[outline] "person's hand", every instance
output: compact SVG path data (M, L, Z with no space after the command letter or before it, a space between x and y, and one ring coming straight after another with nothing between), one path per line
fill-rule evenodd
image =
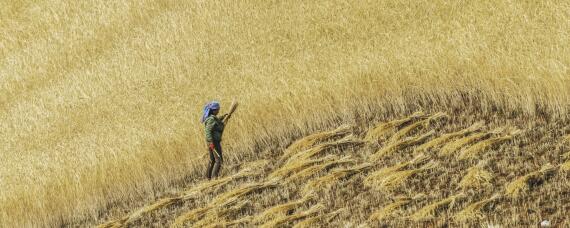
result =
M209 149L213 151L214 149L215 151L215 148L214 143L209 143L208 148L209 146Z

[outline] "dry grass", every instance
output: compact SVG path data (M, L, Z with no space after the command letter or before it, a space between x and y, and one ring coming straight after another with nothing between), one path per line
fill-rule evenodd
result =
M539 202L546 196L559 200L564 194L563 188L554 186L567 186L562 174L557 181L544 176L557 170L558 166L546 165L540 170L512 182L524 183L514 201L497 200L504 196L512 198L509 193L512 184L508 184L504 190L487 199L478 196L485 195L491 190L497 189L511 177L504 174L510 173L524 165L526 161L514 162L510 160L524 158L501 156L513 147L498 148L502 153L484 154L486 158L468 169L463 161L447 157L438 157L427 151L416 154L401 154L379 158L375 163L366 163L375 155L368 153L369 147L337 147L335 152L342 152L344 157L327 153L318 153L307 156L294 155L286 162L262 160L242 164L235 174L208 182L198 182L191 190L182 190L174 197L164 197L105 226L183 226L202 227L253 226L270 227L293 226L298 227L367 225L372 226L412 226L429 223L438 226L449 224L450 219L459 226L470 226L479 221L489 221L495 224L522 225L535 224L530 218L519 212ZM344 138L321 142L299 154L322 145L333 145L349 140L358 140L353 134ZM186 194L193 194L192 200L177 207L166 207L174 198L179 199ZM545 140L543 145L533 148L523 147L528 155L541 156L536 152L546 145L557 146L549 143L557 140ZM488 133L491 138L509 135L513 132L501 127ZM555 159L564 158L565 154L561 150L537 159ZM563 206L556 206L547 210L556 211L556 217L545 216L554 220L563 215ZM525 189L526 185L545 184L550 188L539 188ZM515 143L527 142L531 134L523 134ZM456 207L458 200L469 202L460 210ZM495 218L494 214L508 215L509 219ZM544 135L547 130L539 128L537 134ZM393 197L393 195L414 195L414 197ZM410 144L411 149L417 149L420 144ZM486 210L492 202L493 214ZM124 222L132 215L136 220ZM421 178L410 178L421 172ZM475 128L462 128L468 132ZM547 137L559 138L554 134ZM451 130L456 128L441 126ZM431 203L424 205L429 198ZM283 154L288 148L282 148ZM278 151L273 157L279 157ZM524 191L526 197L520 197ZM449 134L441 131L441 135ZM407 139L420 137L412 136Z
M398 216L397 213L398 212L400 208L413 202L417 200L421 199L425 197L425 195L421 194L419 194L413 197L400 197L396 198L393 202L387 205L382 208L375 211L369 216L369 220L379 220L388 219L392 217Z
M519 127L557 129L551 124L558 124L557 134L567 134L560 127L567 126L570 107L569 49L570 7L567 1L456 1L450 0L416 1L395 0L346 2L338 0L322 1L162 1L140 0L110 1L2 1L0 9L0 158L0 227L56 227L99 222L108 209L123 206L135 211L169 189L201 182L207 157L202 124L198 120L204 103L214 99L222 101L224 113L233 99L240 101L240 109L232 116L223 140L228 164L279 151L299 136L347 124L360 127L402 118L420 109L427 113L446 112L462 128L476 120L485 119L490 128L517 121ZM403 127L406 121L385 126L370 134L369 140L376 141ZM544 144L537 137L525 139L531 144ZM549 143L555 145L560 139L548 136ZM391 155L374 162L389 162ZM560 163L544 157L541 162ZM516 169L508 166L501 175ZM119 209L113 217L125 216ZM512 150L514 155L528 153Z
M429 141L429 142L423 144L419 146L415 149L415 153L425 152L426 151L432 148L438 147L458 137L462 137L468 134L470 134L479 130L484 126L484 122L476 122L471 126L465 129L456 132L448 133L442 135Z
M493 175L484 169L484 162L470 168L467 170L467 174L463 177L459 183L458 187L462 189L464 191L468 189L478 189L492 186L490 182L493 177Z
M429 160L429 156L423 153L416 155L412 160L404 162L402 162L390 167L385 167L373 172L368 175L364 181L365 185L373 185L376 181L377 179L386 177L387 176L393 173L401 170L415 164L420 164L424 162Z
M302 211L291 215L281 216L275 218L259 226L260 227L269 228L276 227L289 222L294 221L308 217L317 214L321 212L325 209L324 205L320 204L317 204L312 206L308 209L306 211Z
M356 160L351 158L350 156L344 156L346 157L339 158L326 162L322 164L312 166L308 168L298 172L288 177L285 181L292 181L306 178L315 174L319 172L334 166L343 164L352 163L356 162Z
M382 123L367 131L367 135L365 136L365 140L369 142L374 142L384 137L396 129L400 126L411 121L421 118L425 118L426 115L422 112L420 111L414 113L408 117L384 123Z
M368 179L366 183L368 186L380 191L389 191L393 190L403 184L407 179L416 174L427 171L434 168L438 167L438 163L430 162L417 169L411 169L407 170L395 171L388 173L383 176L375 176L375 178Z
M358 147L364 144L364 141L357 139L352 135L346 137L337 141L326 143L320 144L314 147L292 156L285 163L289 164L309 159L314 156L320 155L320 154L328 152L335 150L340 150L348 148L353 148Z
M309 181L302 190L303 194L306 195L312 194L316 190L320 189L325 185L333 183L338 180L344 177L368 170L374 166L369 163L364 163L354 166L354 167L334 169L328 174L324 176Z
M274 219L278 217L281 217L286 215L288 211L290 211L300 207L304 204L308 202L310 200L315 198L315 195L310 194L312 195L306 195L302 198L296 201L292 201L284 204L274 206L265 210L254 218L253 222L257 224L262 224L266 222Z
M478 142L471 146L461 151L458 157L458 158L462 160L467 159L472 159L477 158L478 155L486 149L494 145L511 139L515 136L519 134L520 134L520 130L513 130L506 135L493 138L491 138Z
M301 171L314 166L320 163L325 162L330 162L334 160L335 156L330 155L323 158L318 158L309 160L309 159L302 160L293 162L287 163L279 168L270 173L268 177L272 179L276 178L281 179L288 177L290 175Z
M169 197L161 199L147 206L141 208L117 220L108 222L99 226L100 227L118 227L127 225L139 219L144 215L156 210L166 207L173 204L195 198L202 194L205 194L220 186L224 185L239 178L248 177L258 174L269 162L261 159L253 162L245 163L242 169L237 173L233 175L201 183L190 189L183 191L176 197Z
M428 132L418 136L413 137L409 137L397 142L393 142L381 148L370 157L371 160L376 161L395 152L399 150L401 150L407 147L419 144L425 142L427 139L435 134L435 130L432 130Z
M439 156L449 156L453 155L458 152L461 148L469 144L480 140L490 135L487 133L479 132L481 133L475 133L466 137L462 138L446 144L446 145L442 147L440 151L438 152Z
M426 116L425 119L415 122L401 129L391 136L388 141L393 143L401 140L412 131L420 129L429 127L429 123L438 119L447 117L447 115L443 113L439 112L430 116ZM410 117L411 118L414 116Z
M326 225L331 220L340 214L346 211L345 209L340 209L329 213L316 216L305 219L304 220L297 223L292 227L294 228L309 228L324 224Z
M432 219L433 219L440 208L447 206L450 210L454 205L456 201L465 197L467 196L463 193L458 193L460 194L453 195L449 197L444 199L425 206L408 217L411 219L415 221L420 221Z
M564 162L562 165L561 163L560 169L563 171L570 171L570 161L568 161Z
M498 194L497 194L495 195L494 195L490 198L479 201L471 204L466 207L459 212L454 215L453 219L458 222L465 222L469 220L477 219L481 219L485 217L484 216L481 211L486 205L500 198L502 196Z
M176 218L175 222L170 226L173 227L183 227L184 223L187 222L197 221L198 220L206 214L211 208L209 207L205 207L203 208L197 208L190 211Z
M282 160L285 160L298 153L299 152L306 150L322 142L340 137L343 137L350 133L351 127L348 125L343 125L331 131L318 132L308 136L302 138L296 141L287 148L282 156Z
M529 173L523 176L519 177L515 180L507 184L505 188L505 195L511 198L517 198L524 194L528 189L528 182L533 179L539 179L555 171L558 168L554 166L549 163L542 166L541 169L534 172Z

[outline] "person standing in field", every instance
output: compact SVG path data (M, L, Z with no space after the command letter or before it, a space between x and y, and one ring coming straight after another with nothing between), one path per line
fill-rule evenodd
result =
M217 177L218 175L223 161L221 143L222 137L225 125L223 121L227 114L221 118L217 117L220 109L220 105L217 101L212 101L205 106L201 122L205 124L205 136L208 147L210 157L210 161L208 166L207 171L206 177L209 179Z
M209 179L218 177L223 161L223 156L221 144L222 136L225 126L235 110L236 110L238 103L234 101L231 106L229 113L225 114L220 118L217 116L219 112L220 108L220 104L216 101L212 101L204 107L203 115L200 121L205 124L205 136L208 147L210 157L210 161L208 166L207 171L206 177Z

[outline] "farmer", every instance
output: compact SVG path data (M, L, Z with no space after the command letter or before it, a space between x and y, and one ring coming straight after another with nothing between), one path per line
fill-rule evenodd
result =
M205 135L208 146L209 152L210 160L206 175L208 179L214 178L218 176L223 161L222 154L222 150L221 146L222 134L224 130L224 119L228 114L223 115L221 119L217 116L219 112L220 108L220 104L216 101L212 101L205 106L201 122L205 124Z

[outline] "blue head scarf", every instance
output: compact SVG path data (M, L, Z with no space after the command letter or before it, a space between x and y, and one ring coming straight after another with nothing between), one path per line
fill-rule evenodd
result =
M201 120L202 124L210 114L211 110L215 110L220 109L220 105L218 101L212 101L210 102L204 106L203 113Z

